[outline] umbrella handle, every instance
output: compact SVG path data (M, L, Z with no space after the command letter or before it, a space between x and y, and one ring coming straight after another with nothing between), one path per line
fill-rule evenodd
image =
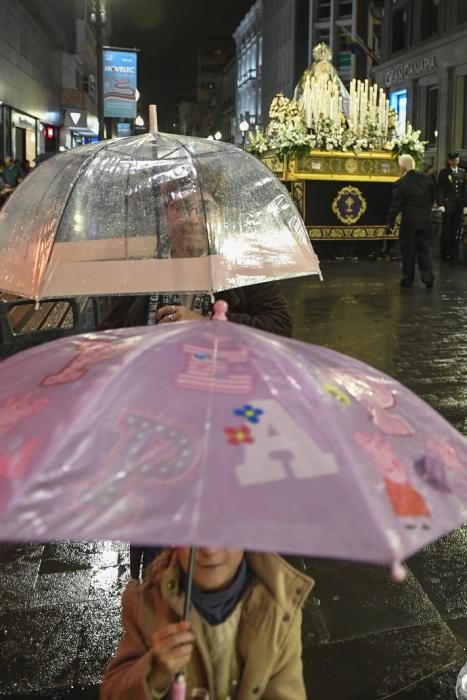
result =
M189 557L189 563L187 575L187 583L185 595L185 600L183 616L183 620L186 621L188 620L191 604L191 596L193 577L194 560L196 551L195 547L191 547Z
M171 687L170 694L170 700L186 700L186 684L185 677L183 673L178 673Z
M407 575L407 570L402 564L398 562L393 562L391 569L392 579L396 582L401 583L406 579Z

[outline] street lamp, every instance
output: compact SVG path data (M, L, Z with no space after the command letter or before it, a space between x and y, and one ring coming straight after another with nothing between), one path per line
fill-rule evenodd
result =
M144 127L144 120L141 115L138 115L135 120L135 126L140 127Z
M242 120L239 125L239 128L242 134L242 148L245 149L245 147L246 135L249 129L249 124L246 120Z
M101 0L94 0L90 17L92 23L95 24L96 30L97 71L98 114L99 128L99 141L104 140L105 136L104 107L103 63L103 28L106 22L106 14L101 4Z
M217 131L214 135L214 139L218 141L222 139L222 133L219 131Z

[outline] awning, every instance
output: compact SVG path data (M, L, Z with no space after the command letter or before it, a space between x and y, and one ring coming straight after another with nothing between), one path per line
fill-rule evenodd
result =
M86 128L81 128L69 127L69 131L79 135L88 136L98 136L98 134L90 129Z

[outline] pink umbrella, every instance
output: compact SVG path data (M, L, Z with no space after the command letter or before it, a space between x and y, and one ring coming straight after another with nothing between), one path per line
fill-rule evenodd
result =
M118 539L145 544L189 543L198 546L233 547L395 564L467 519L467 441L437 413L393 379L353 359L330 350L260 332L241 325L203 320L71 337L18 354L0 365L0 540Z

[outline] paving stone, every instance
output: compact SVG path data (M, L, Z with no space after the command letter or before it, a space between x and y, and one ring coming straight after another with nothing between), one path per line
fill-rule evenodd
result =
M338 699L353 700L381 700L395 696L399 700L410 697L418 699L418 695L403 695L409 691L414 692L417 686L423 687L429 677L434 677L430 682L437 683L449 666L453 670L442 682L447 684L442 689L444 694L437 697L453 699L456 673L462 666L465 652L445 623L440 623L407 628L371 635L364 638L313 647L309 651L305 665L305 678L309 697L318 700Z
M83 622L78 650L76 667L74 680L75 684L86 684L90 685L99 683L108 664L115 651L121 636L122 631L120 617L120 605L109 604L109 600L104 598L84 607L83 613Z
M77 651L81 636L82 618L82 605L61 605L54 607L19 610L15 611L13 625L11 613L0 614L0 635L1 643L0 666L0 693L25 692L58 687L70 687L74 680Z
M36 586L33 594L30 599L30 607L47 607L53 605L66 605L72 602L86 601L89 596L89 591L92 572L90 568L83 570L45 574L38 577Z
M467 617L467 564L466 560L467 550L467 528L463 527L430 545L409 560L408 565L431 601L445 620L449 619Z
M0 579L0 611L13 610L28 607L30 599L34 592L38 576L40 564L40 560L36 559L14 563L0 567L1 574Z
M399 584L392 581L389 570L384 567L323 560L307 560L307 573L316 580L314 595L320 602L320 612L331 642L362 637L379 632L435 622L440 622L440 615L420 586L416 579L409 573L405 582Z

